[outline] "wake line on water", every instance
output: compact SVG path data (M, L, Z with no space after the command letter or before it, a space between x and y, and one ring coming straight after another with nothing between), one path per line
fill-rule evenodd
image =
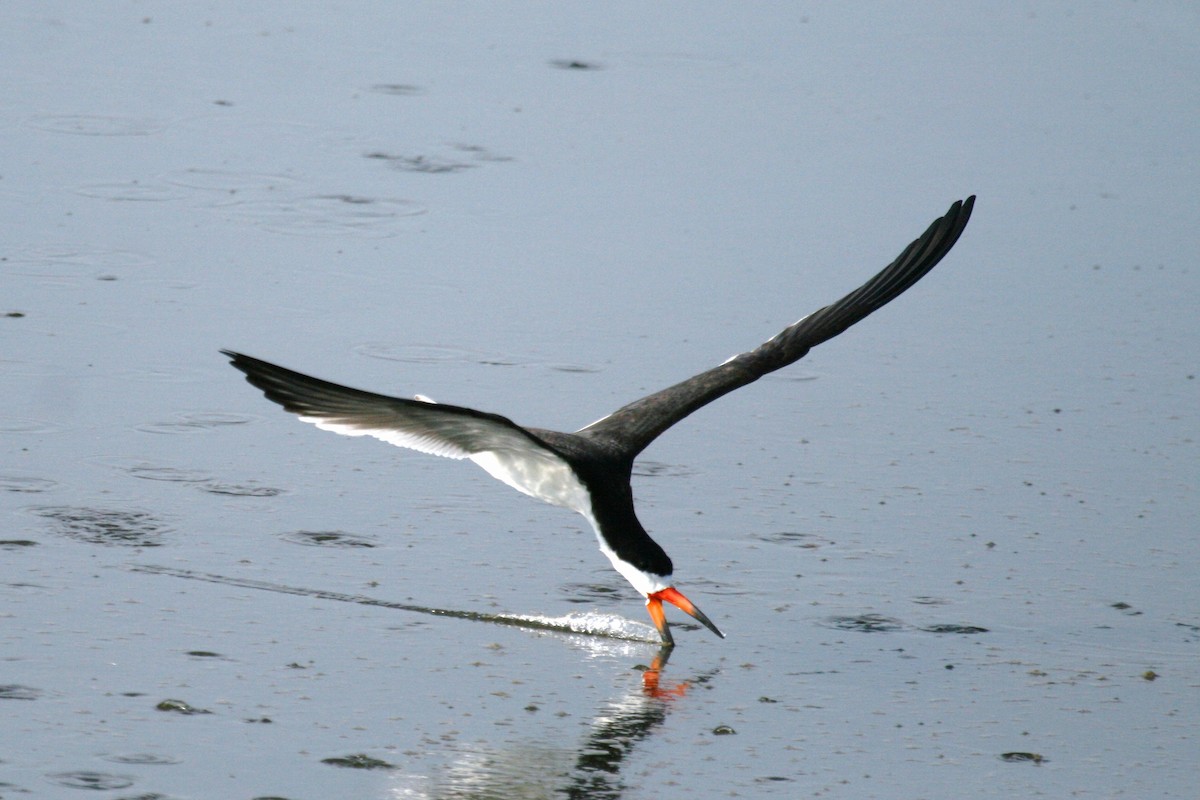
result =
M160 565L129 565L127 569L137 572L156 574L258 590L385 608L429 615L518 627L531 630L552 631L620 640L656 644L659 640L653 628L618 616L594 612L574 613L558 617L481 612L430 607L324 590L289 586L266 581L228 576Z

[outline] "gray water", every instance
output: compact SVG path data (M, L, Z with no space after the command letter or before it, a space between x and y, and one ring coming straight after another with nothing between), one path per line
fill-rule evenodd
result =
M1197 443L1200 14L1186 4L831 6L172 3L0 4L0 519L0 797L345 797L1194 797L1200 702ZM598 552L582 518L523 498L474 468L300 425L249 388L216 351L226 346L352 386L485 408L527 424L569 430L755 344L869 278L956 198L978 193L974 220L947 260L903 298L796 365L699 412L648 449L634 479L642 520L676 560L678 584L729 636L678 625L677 647L655 678L653 644L431 616L412 607L555 617L589 612L637 636L647 621L641 602Z

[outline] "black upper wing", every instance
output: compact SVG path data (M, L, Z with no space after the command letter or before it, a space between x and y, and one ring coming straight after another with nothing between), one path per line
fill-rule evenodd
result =
M266 397L304 420L324 429L351 436L371 436L399 446L435 455L458 459L468 458L484 452L546 450L546 445L505 417L462 407L381 395L336 384L296 372L240 353L222 350L236 368L245 373L247 381L264 392Z
M955 202L944 216L935 221L888 266L866 283L840 300L805 317L755 349L732 358L721 365L631 403L579 431L577 435L603 441L631 459L663 432L688 415L716 399L767 374L799 360L813 347L836 336L901 294L936 266L955 244L970 218L975 198Z

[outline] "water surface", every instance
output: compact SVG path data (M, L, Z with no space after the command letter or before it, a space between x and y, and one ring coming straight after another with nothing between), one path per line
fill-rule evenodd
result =
M1200 711L1197 506L1197 198L1196 12L1181 6L991 7L883 5L868 15L827 7L661 6L319 5L150 3L2 5L0 315L0 729L0 794L198 797L1192 797ZM652 643L520 628L417 612L413 608L551 617L586 614L644 633L642 604L600 555L582 519L515 494L477 469L299 425L247 386L216 351L227 346L350 385L481 407L532 425L571 429L751 346L870 277L957 197L980 195L972 225L949 258L908 295L797 365L702 410L647 451L634 479L644 523L674 556L679 584L730 636L680 626L669 662Z

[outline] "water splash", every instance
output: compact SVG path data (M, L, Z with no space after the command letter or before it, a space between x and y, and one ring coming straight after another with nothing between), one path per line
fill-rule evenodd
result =
M497 615L509 617L514 625L525 623L533 627L629 641L658 643L660 638L655 629L649 625L633 621L615 614L592 611L588 612L574 612L561 616L523 615Z

